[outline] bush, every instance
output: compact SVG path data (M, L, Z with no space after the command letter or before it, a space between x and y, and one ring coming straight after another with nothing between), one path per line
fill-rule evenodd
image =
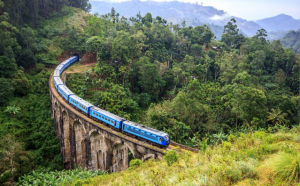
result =
M299 177L300 173L300 158L299 153L290 153L282 152L284 153L280 153L273 157L272 160L271 166L274 172L276 177L280 177L283 180L289 183L299 183L300 179Z
M21 177L18 182L17 185L60 185L64 183L66 184L71 182L76 179L85 179L105 174L107 173L104 171L96 170L96 171L80 169L75 169L73 170L53 171L48 172L46 171L33 171L29 174L27 174Z
M230 150L232 145L231 144L230 142L224 141L223 140L222 145L224 150Z
M178 158L178 156L176 152L174 151L169 151L165 154L164 158L166 161L168 165L169 166L176 162L177 162Z
M139 159L134 159L130 161L130 165L129 165L131 168L140 166L142 163L143 162Z
M228 168L225 170L225 174L223 175L230 183L234 183L239 181L240 179L241 181L242 175L242 171L240 169L236 168Z

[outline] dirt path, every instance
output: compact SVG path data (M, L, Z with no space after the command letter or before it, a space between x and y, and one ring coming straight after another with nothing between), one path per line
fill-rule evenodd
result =
M96 65L96 63L92 63L86 64L75 63L75 64L69 67L69 68L64 72L68 74L75 73L84 73L88 71L91 71L94 66Z

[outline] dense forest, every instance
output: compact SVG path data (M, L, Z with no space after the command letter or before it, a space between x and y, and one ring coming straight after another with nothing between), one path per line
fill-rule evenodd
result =
M296 53L300 53L300 30L296 31L291 31L286 34L281 40L283 46L287 48L292 48Z
M35 170L49 171L63 169L59 149L60 142L54 136L48 88L48 79L61 54L79 53L81 55L88 53L96 56L96 64L90 72L68 75L67 80L68 87L81 97L100 107L123 117L169 133L173 141L199 148L208 145L218 144L227 139L230 134L238 131L251 132L258 130L271 130L282 127L291 128L299 123L300 56L290 49L284 49L279 41L268 41L265 29L258 30L254 37L248 38L241 34L234 19L226 24L220 41L216 39L208 26L187 27L184 22L180 25L169 23L159 16L154 17L149 13L126 19L113 10L107 15L89 15L83 11L88 11L90 6L87 0L62 0L58 1L42 0L31 1L25 0L12 1L2 0L0 4L0 122L0 183L12 184L21 176Z
M50 170L57 170L62 169L62 165L59 148L60 144L55 137L53 130L53 123L51 116L48 83L49 76L52 70L46 67L57 63L57 58L60 54L57 47L52 44L56 41L55 36L61 37L62 33L68 33L68 29L64 29L61 34L56 30L49 31L46 20L52 18L58 18L70 13L70 11L66 5L68 5L88 10L89 6L88 1L64 1L40 0L34 1L22 0L14 1L6 0L0 2L0 110L0 184L5 183L9 185L13 184L22 175L35 169Z

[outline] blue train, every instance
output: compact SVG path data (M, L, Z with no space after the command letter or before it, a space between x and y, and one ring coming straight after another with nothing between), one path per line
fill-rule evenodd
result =
M66 60L56 67L55 72L54 70L53 77L54 85L59 94L70 104L79 110L95 120L103 122L108 125L126 134L137 137L140 139L144 139L162 147L168 146L170 142L169 135L165 133L139 124L131 121L127 121L127 120L97 107L77 96L70 90L65 86L60 77L61 73L67 68L74 63L79 60L79 56L74 56Z

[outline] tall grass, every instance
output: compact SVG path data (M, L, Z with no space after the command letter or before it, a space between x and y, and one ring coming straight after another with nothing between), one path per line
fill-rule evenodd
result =
M261 175L267 179L270 184L273 183L280 182L292 185L300 182L300 156L298 152L294 151L295 152L281 152L272 156L268 159L265 161L264 165L260 167L260 169ZM265 170L269 170L267 171L265 173Z
M259 131L247 134L243 133L231 135L227 136L227 141L220 141L219 145L211 146L208 145L198 153L171 151L166 154L162 160L150 160L142 163L136 160L131 162L131 167L124 171L117 173L103 175L85 179L77 178L72 181L72 185L167 185L271 185L296 185L299 181L299 155L300 143L295 136L299 135L298 130L293 129L288 131L286 130L275 133L269 133L265 131Z

